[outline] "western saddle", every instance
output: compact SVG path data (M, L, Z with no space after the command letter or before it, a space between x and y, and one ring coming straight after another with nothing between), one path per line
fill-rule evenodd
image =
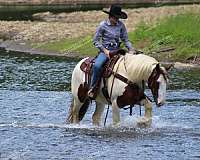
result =
M102 89L102 91L104 95L108 102L110 102L110 99L107 88L106 79L110 77L113 73L113 69L116 63L120 57L121 55L125 55L126 51L122 49L118 49L120 50L116 50L110 53L111 59L108 61L107 61L102 70L101 77L102 78L98 80L96 87L96 92L98 92L100 87L101 81L102 79L104 85ZM93 65L95 62L95 58L93 57L89 57L81 64L80 68L85 74L85 82L87 85L88 90L89 90L89 86L91 82L92 69Z

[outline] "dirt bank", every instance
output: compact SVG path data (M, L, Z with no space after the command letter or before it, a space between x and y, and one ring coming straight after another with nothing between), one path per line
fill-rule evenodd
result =
M34 15L36 19L40 19L42 21L0 21L0 38L17 41L23 41L27 43L41 43L60 40L66 38L70 38L81 37L95 32L97 26L101 20L107 18L106 14L100 11L90 11L86 12L81 12L67 13L53 14L48 12ZM200 5L184 5L182 6L167 7L151 8L129 9L125 10L128 14L128 19L124 21L127 27L128 31L132 31L139 22L144 21L145 23L149 23L153 24L159 19L167 16L174 15L185 12L190 11L200 12Z

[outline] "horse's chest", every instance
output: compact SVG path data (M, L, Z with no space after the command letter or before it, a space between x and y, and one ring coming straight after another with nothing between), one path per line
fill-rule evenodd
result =
M145 98L144 92L137 86L131 86L129 85L125 87L125 90L122 95L117 97L117 105L121 108L126 107L124 106L130 105L139 104L141 100Z

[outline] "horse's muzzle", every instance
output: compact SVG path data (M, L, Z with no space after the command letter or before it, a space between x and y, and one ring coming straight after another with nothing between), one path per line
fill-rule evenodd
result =
M164 102L158 102L160 103L156 103L157 108L158 107L162 107L160 106L164 105Z

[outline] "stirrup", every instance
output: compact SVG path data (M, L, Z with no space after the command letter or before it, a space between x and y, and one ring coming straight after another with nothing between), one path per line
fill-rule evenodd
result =
M89 98L94 99L95 99L97 95L97 91L96 87L92 87L91 90L90 88L87 94Z

